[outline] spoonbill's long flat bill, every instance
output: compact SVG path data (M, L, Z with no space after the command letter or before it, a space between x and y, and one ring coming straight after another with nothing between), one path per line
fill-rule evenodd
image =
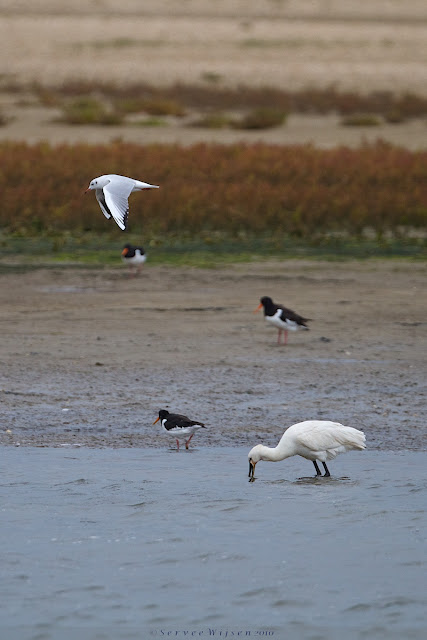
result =
M295 424L286 429L277 446L272 448L259 444L252 448L248 455L249 463L249 474L250 482L254 481L255 466L259 460L276 462L292 456L298 455L312 461L316 470L316 476L322 476L316 460L320 460L323 465L326 477L331 476L325 461L334 459L338 454L353 450L365 450L365 434L360 430L331 421L311 420Z
M124 231L126 228L129 211L128 198L132 192L147 189L159 188L158 186L147 183L124 176L113 174L107 174L94 179L90 183L86 192L90 190L95 190L95 194L101 209L107 219L113 217L118 226Z

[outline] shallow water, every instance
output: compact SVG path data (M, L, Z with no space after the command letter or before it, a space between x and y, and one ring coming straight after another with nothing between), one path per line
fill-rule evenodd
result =
M425 453L411 451L393 452L369 451L348 453L330 463L331 479L313 479L313 464L298 457L276 464L258 463L255 483L248 483L247 447L209 447L177 452L171 449L2 448L2 516L1 539L3 578L0 594L0 614L4 637L22 640L139 638L148 637L223 637L330 638L425 638L427 633Z

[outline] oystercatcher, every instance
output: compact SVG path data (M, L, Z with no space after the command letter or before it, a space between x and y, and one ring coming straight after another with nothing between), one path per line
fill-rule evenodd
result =
M202 428L206 428L204 424L198 421L194 421L183 415L170 413L166 410L160 410L158 418L152 423L155 424L160 420L163 427L167 434L175 437L178 449L179 451L179 439L186 439L185 448L188 449L188 446L196 430ZM187 436L190 436L187 440Z
M146 257L145 252L142 246L133 246L129 244L125 244L121 254L121 258L123 262L129 266L129 273L130 277L133 275L139 274L141 270L143 265L146 261ZM135 266L135 271L132 270Z
M284 340L283 344L287 345L287 335L288 331L307 330L310 328L304 324L310 320L299 315L293 311L279 304L275 304L270 297L261 297L259 306L253 311L257 313L263 306L264 312L265 320L278 328L278 344L280 344L280 338L282 333L284 333Z
M95 190L96 197L103 213L107 219L113 217L117 224L122 230L126 229L129 210L128 197L132 192L147 189L159 188L158 186L143 182L123 176L114 174L107 174L94 179L90 183L85 192L91 190Z

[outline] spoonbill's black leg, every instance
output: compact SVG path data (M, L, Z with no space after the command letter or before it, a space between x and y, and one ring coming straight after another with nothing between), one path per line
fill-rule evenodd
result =
M323 461L322 464L324 468L325 472L324 477L330 477L330 473L328 469L326 464Z
M316 474L317 476L321 476L322 475L320 470L316 461L314 459L313 463L316 470Z

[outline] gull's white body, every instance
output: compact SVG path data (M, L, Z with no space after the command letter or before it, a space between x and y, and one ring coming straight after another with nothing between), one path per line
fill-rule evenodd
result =
M106 174L92 180L87 190L95 190L98 202L103 213L107 219L113 217L118 226L125 231L129 211L128 198L132 192L146 189L159 188L158 186L123 176L114 174Z
M314 462L317 471L316 459L326 464L326 461L334 459L338 454L353 450L365 450L365 436L362 431L331 421L310 420L296 424L288 428L284 433L276 447L272 448L259 444L252 448L248 455L249 461L254 467L259 460L276 462L292 456L298 455Z

